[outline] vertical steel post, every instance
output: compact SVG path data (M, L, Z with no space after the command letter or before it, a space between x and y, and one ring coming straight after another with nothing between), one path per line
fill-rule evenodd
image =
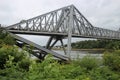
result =
M61 45L66 56L66 54L67 54L63 43L62 39L60 39Z
M71 55L71 39L72 33L73 21L73 5L71 5L70 12L69 18L70 16L69 20L70 18L70 20L68 24L69 24L68 27L68 37L67 50L67 55L70 59L71 58L70 53Z
M49 49L50 47L50 45L53 39L53 36L51 36L48 41L46 45L46 48Z

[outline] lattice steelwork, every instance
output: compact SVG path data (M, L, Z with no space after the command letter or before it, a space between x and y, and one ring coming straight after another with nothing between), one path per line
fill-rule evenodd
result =
M42 15L26 20L21 21L21 22L7 27L7 30L8 28L10 32L20 33L33 34L37 34L41 35L39 34L54 35L66 35L68 34L68 30L70 26L70 14L72 11L72 22L73 20L72 35L74 37L84 37L101 38L118 39L120 39L120 33L118 31L114 31L106 29L95 27L79 12L77 8L76 8L72 5L62 8L59 9ZM72 8L73 6L73 11L71 10Z
M33 18L27 20L23 20L20 22L16 24L6 27L6 28L9 32L21 34L25 34L40 35L44 35L51 36L51 37L48 42L46 46L47 49L51 49L56 43L59 39L61 41L62 47L63 45L62 39L68 37L68 55L67 53L68 57L71 50L71 37L78 37L95 38L112 39L120 39L120 32L106 29L95 27L84 17L74 5L69 5L71 6L64 7L50 12ZM55 40L56 39L54 43L51 45L50 45L54 37Z

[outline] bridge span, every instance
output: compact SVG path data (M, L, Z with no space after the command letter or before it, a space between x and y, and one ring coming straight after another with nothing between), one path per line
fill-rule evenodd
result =
M55 56L55 57L66 60L69 60L65 58L67 57L70 58L71 46L71 39L72 37L85 38L105 39L120 39L120 33L119 31L115 31L101 28L93 26L80 12L74 5L70 5L65 7L43 14L33 18L27 20L23 20L18 23L11 25L6 27L6 30L11 33L11 35L19 40L28 44L34 44L28 40L28 41L23 38L22 38L17 35L18 37L14 36L17 34L24 34L35 35L39 35L50 36L50 38L47 43L45 48L44 49L39 45L32 45L35 47L40 50L43 50L38 54L43 58L45 57L40 55L50 53ZM58 42L59 41L60 41L64 51L66 55L63 55L62 56L58 54L53 52L53 51L51 52L50 52L52 47ZM65 38L69 39L68 40L67 47L67 53L64 47L63 41L61 41ZM53 39L55 39L55 40L52 44Z

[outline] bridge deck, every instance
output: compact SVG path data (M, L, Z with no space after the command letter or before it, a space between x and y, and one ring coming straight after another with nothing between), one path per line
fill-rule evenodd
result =
M69 36L68 35L67 33L63 33L59 32L61 33L55 32L57 33L53 32L42 32L30 31L26 31L12 30L7 30L10 32L16 34L22 34L31 35L35 35L48 36L64 36L65 38ZM83 38L89 38L102 39L118 39L119 41L120 38L115 36L107 35L102 35L104 36L96 34L95 35L91 35L85 34L87 35L83 34L85 35L76 34L78 33L74 34L72 34L72 37Z

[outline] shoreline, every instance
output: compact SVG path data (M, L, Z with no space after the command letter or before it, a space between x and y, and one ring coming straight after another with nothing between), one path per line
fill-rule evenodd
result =
M97 49L99 48L96 48L92 49L70 49L73 51L105 51L106 49L101 48ZM51 50L64 50L62 48L58 49L54 48Z
M105 51L105 49L71 49L74 51Z

